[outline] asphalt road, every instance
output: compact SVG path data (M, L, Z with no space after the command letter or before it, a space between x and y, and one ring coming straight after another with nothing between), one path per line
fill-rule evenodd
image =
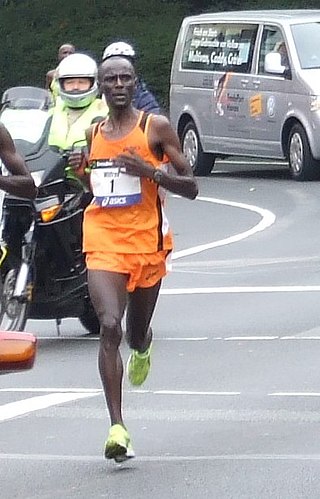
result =
M109 426L96 363L98 339L89 338L76 320L64 320L59 338L53 322L30 321L27 328L39 336L38 358L33 371L1 377L0 400L0 470L1 498L139 498L296 499L320 497L320 367L320 320L319 316L320 268L319 243L320 235L320 182L298 183L290 180L285 169L276 164L247 165L245 161L237 165L226 163L217 164L211 176L200 180L200 197L194 202L170 196L168 200L168 214L175 233L176 246L172 262L173 270L165 280L154 320L155 339L152 370L145 384L137 391L124 382L124 414L138 457L122 466L102 459L103 443ZM124 360L128 355L128 348L122 345Z

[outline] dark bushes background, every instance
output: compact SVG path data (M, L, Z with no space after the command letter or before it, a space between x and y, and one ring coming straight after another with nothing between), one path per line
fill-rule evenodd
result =
M183 17L207 11L213 11L244 9L262 9L266 3L258 0L238 1L233 0L216 2L205 0L116 0L0 0L0 31L1 35L0 52L1 73L0 78L0 92L14 85L32 85L43 86L47 70L55 67L57 50L62 43L71 42L80 50L87 52L99 61L105 45L117 39L127 40L134 45L139 55L138 69L163 105L167 105L169 84L171 59L177 34ZM281 1L269 0L267 8L320 8L320 1Z

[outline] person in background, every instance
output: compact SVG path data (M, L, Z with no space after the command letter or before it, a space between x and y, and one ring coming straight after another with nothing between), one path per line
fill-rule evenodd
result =
M289 62L289 58L285 42L282 40L275 45L274 51L279 53L281 56L281 65L286 67L287 70L290 66Z
M51 91L54 101L55 101L59 93L58 83L56 77L57 72L57 68L48 71L46 75L45 88ZM58 51L58 64L65 58L70 55L75 53L75 46L71 44L68 43L61 45Z
M98 97L97 64L92 58L85 54L76 53L70 55L62 60L56 71L56 76L60 97L52 110L52 122L50 127L48 140L49 146L54 146L63 151L70 150L74 147L80 148L86 145L85 130L94 122L104 118L107 115L108 109L105 103ZM74 169L68 169L67 176L74 178Z
M133 97L133 105L136 109L155 114L160 114L161 110L158 102L154 95L148 89L146 84L141 78L137 77L135 90ZM127 58L134 66L136 61L136 55L135 51L131 45L122 41L112 43L105 48L103 52L102 58L102 62L106 60L111 57L117 56L121 56Z

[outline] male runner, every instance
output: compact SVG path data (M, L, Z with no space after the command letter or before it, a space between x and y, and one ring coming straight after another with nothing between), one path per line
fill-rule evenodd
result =
M152 92L148 88L145 82L140 76L136 75L136 82L133 97L133 106L138 109L149 113L160 114L161 110L156 98ZM113 42L104 49L102 57L102 61L104 61L111 57L118 56L126 57L135 67L137 57L134 48L130 44L120 41L118 42Z
M132 104L136 78L133 64L125 57L110 57L99 66L98 77L101 91L104 95L109 108L109 114L106 120L91 127L87 132L89 151L89 165L84 170L90 173L90 184L94 196L93 201L86 209L84 219L84 249L86 256L90 296L100 321L99 369L111 420L111 426L105 446L105 457L119 462L134 456L129 434L125 426L122 415L122 389L123 365L119 350L122 335L121 320L127 305L126 328L126 338L132 351L127 366L127 374L132 385L141 385L149 373L152 335L150 324L159 294L162 279L166 273L166 258L172 249L172 237L163 208L163 189L167 190L190 199L197 197L198 189L191 168L181 151L178 138L166 117L159 115L149 115L134 108ZM162 160L167 157L176 173L170 173L163 168ZM75 154L73 167L79 166L79 158Z

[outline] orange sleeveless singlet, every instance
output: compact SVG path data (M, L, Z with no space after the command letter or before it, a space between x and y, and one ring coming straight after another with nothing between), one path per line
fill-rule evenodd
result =
M172 250L173 243L172 236L163 208L163 196L159 192L159 186L147 178L141 178L141 202L128 206L111 206L103 207L98 205L93 201L86 209L84 215L83 233L84 237L83 246L83 252L134 254L153 253ZM148 130L152 116L141 112L136 125L126 136L117 140L107 140L101 133L101 122L93 132L89 163L100 160L111 160L121 153L126 153L130 147L145 161L157 168L161 168L161 162L154 155L148 146Z

